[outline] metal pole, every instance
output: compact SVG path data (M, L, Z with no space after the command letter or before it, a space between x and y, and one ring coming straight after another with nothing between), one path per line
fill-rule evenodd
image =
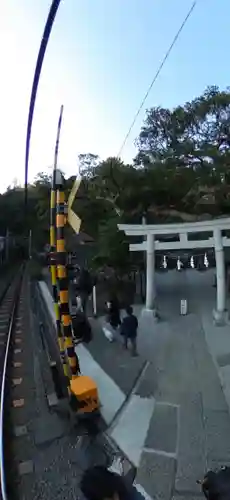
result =
M61 318L65 340L65 346L72 378L76 378L80 373L79 361L76 355L72 335L72 325L69 307L68 279L66 266L67 256L65 245L64 229L65 221L65 194L63 188L63 177L60 171L56 169L56 188L57 192L56 207L56 251L57 275L59 291L60 305Z
M60 136L62 121L63 113L63 109L64 109L63 105L61 105L59 118L58 122L57 133L55 149L54 160L54 171L56 171L57 167L58 154L59 146ZM56 184L57 183L55 183L54 188Z
M95 318L97 315L97 302L96 289L96 285L93 286L92 295L93 310L93 314Z
M64 337L62 330L59 305L59 301L57 283L57 273L55 256L56 250L56 170L58 153L58 149L63 109L63 105L61 108L58 124L57 136L55 149L54 164L53 176L51 189L50 206L50 250L51 260L50 264L51 276L52 287L54 306L56 321L57 334L61 360L64 374L68 388L69 386L70 374L65 352Z
M35 104L40 75L47 46L52 29L53 25L61 0L53 0L50 9L44 30L41 42L37 59L33 82L32 86L29 109L27 127L26 143L25 160L25 218L27 217L28 201L28 173L29 163L30 141L31 133Z

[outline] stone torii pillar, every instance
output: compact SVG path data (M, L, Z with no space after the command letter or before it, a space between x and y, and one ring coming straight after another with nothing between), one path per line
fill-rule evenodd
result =
M226 218L221 218L204 221L198 221L190 223L154 224L118 224L118 228L123 231L128 236L138 236L145 239L141 243L129 244L130 251L139 251L146 252L146 306L142 313L147 313L151 312L153 316L157 317L156 304L155 273L155 250L163 252L170 250L179 251L187 249L192 250L195 248L201 248L204 253L209 248L214 248L215 252L216 267L217 285L216 304L212 315L217 325L222 325L227 320L226 307L226 290L225 269L224 248L230 247L230 236L222 236L222 230L230 230L230 217ZM192 240L187 237L193 233L212 233L212 235L203 239ZM179 241L171 240L163 241L156 238L166 235L179 235Z
M213 232L214 245L215 251L216 266L217 288L216 304L216 308L213 312L214 319L217 324L224 322L224 319L226 307L226 291L225 268L225 263L224 256L223 241L221 231L219 228L215 228Z
M155 278L155 239L154 234L148 234L146 244L147 242L146 255L146 311L153 311L155 308L156 291Z

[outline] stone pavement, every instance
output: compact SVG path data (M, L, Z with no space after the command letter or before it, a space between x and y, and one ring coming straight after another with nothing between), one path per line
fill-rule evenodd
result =
M230 445L226 439L226 435L230 430L230 420L227 406L213 361L207 349L204 332L196 315L185 316L171 321L170 328L161 329L161 324L157 325L153 334L155 338L154 349L152 356L153 365L150 365L145 376L139 388L139 393L143 395L150 392L152 382L156 404L146 439L139 469L138 479L148 492L157 498L168 500L172 497L172 493L184 494L186 499L188 494L193 495L199 494L199 489L196 484L196 480L201 478L207 468L230 463ZM150 351L148 341L148 353Z
M164 285L158 287L159 306L163 319L158 323L151 323L140 317L138 346L141 359L148 360L148 365L133 388L132 397L139 396L145 413L144 404L154 398L154 404L145 435L140 455L137 480L153 498L164 500L200 498L200 490L196 482L208 468L216 467L230 463L230 444L225 436L230 432L230 418L225 396L222 389L215 354L219 348L219 364L230 363L230 357L224 356L228 340L228 353L230 353L230 342L227 336L227 327L214 327L212 320L212 309L215 304L215 290L212 286L212 273L206 274L196 273L194 281L188 285L185 274L172 276L167 291ZM118 384L127 383L130 369L132 379L132 360L126 359L127 369L123 374L117 371L119 346L110 343L105 339L97 326L97 349L94 343L89 348ZM180 316L180 298L188 298L190 313L186 316ZM142 411L140 406L138 416L133 415L134 423L129 422L130 429L141 424ZM128 425L122 436L120 428L121 447L128 430ZM140 314L141 306L135 306L136 315ZM136 436L135 431L132 439L135 447ZM111 363L113 355L116 362ZM212 343L216 349L211 349ZM221 344L225 336L225 343Z
M157 275L157 293L162 320L158 323L149 323L141 319L138 340L140 357L135 360L123 351L119 343L111 344L103 337L98 320L92 320L95 334L93 342L88 347L92 355L128 397L126 407L115 423L122 431L122 426L127 426L123 435L124 441L127 429L135 428L133 435L133 447L135 448L141 425L145 405L151 403L148 409L149 421L138 445L142 449L137 458L139 467L137 479L151 497L161 500L197 500L202 497L196 482L208 468L230 464L230 444L226 438L230 433L230 419L226 398L230 359L230 343L228 339L228 327L214 327L211 318L212 310L215 305L215 288L213 288L213 271L201 273L194 271L179 272L174 271ZM189 309L188 316L180 316L180 302L181 298L187 298ZM125 411L131 420L125 422L124 416ZM125 445L133 452L130 441ZM136 312L140 313L140 306L135 306ZM225 385L222 381L225 373ZM147 367L144 360L148 361ZM221 383L225 390L224 394Z
M87 348L99 365L103 367L103 369L117 384L127 397L133 389L144 368L146 360L144 356L139 356L136 358L131 357L131 353L123 348L121 338L111 343L106 339L102 331L103 320L90 319L93 331L94 337L93 341L87 346Z
M215 342L215 350L225 335L225 344L218 351L222 353L222 363L229 363L230 356L223 358L224 351L227 345L227 332L221 334L222 328L212 326L211 313L215 292L212 286L212 274L205 275L202 286L202 274L196 273L195 277L190 279L190 289L187 285L185 273L181 273L178 279L178 274L169 276L167 291L163 285L158 287L159 306L163 316L162 321L151 325L145 320L140 320L139 348L141 354L151 362L137 390L142 397L153 394L155 399L155 407L144 445L138 472L138 480L153 498L168 500L172 498L195 499L200 497L200 490L196 483L208 468L216 467L230 463L230 442L226 438L230 431L230 420L228 408L221 385L214 356L216 351L209 346ZM180 298L188 298L191 313L184 317L179 315ZM228 341L227 354L230 353ZM215 338L219 334L219 343Z
M202 306L198 308L201 321L205 334L206 341L214 362L229 409L230 411L230 327L229 318L227 318L227 323L221 327L214 325L211 315L211 307L215 302L216 289L213 287L209 287L204 295L202 302ZM230 305L228 295L227 300L227 308L228 312L227 317L229 315Z

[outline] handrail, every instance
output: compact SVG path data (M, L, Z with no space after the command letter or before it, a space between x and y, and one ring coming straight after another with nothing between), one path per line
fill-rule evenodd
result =
M6 382L6 376L8 361L9 350L10 346L15 317L16 308L17 308L20 286L21 285L23 266L21 270L21 275L17 286L15 292L14 300L9 323L8 334L5 352L4 357L4 361L3 368L1 385L0 406L0 481L2 500L8 500L6 483L6 479L4 457L4 429L3 431L4 423L4 410Z

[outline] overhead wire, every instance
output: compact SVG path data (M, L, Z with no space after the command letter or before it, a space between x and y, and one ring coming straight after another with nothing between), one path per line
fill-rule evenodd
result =
M29 162L30 144L32 124L35 104L38 86L43 62L47 46L53 25L61 0L53 0L48 16L43 34L37 59L33 82L30 101L28 117L26 141L25 164L25 180L24 184L25 194L25 216L27 212L28 198L28 170ZM119 151L117 156L119 158L129 137L135 123L140 113L151 90L166 62L172 50L182 31L193 11L197 3L197 0L195 0L192 5L187 14L175 36L160 65L136 113Z
M31 94L29 109L27 127L26 141L25 160L25 173L24 188L25 196L24 200L25 210L25 218L27 214L28 202L28 168L29 164L30 142L34 110L37 92L41 71L44 58L51 31L61 0L53 0L50 9L47 19L42 38L36 64Z
M135 114L131 124L117 155L118 159L120 157L123 150L126 144L131 132L142 109L151 91L153 86L157 80L169 56L186 24L195 8L197 3L197 0L195 0L189 10L172 41L166 53L157 70L151 83L146 92L136 113Z

